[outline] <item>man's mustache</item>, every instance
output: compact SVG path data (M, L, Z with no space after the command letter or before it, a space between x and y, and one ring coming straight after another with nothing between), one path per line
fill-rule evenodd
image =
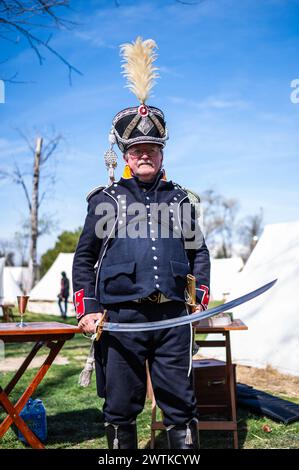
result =
M154 166L151 161L141 161L140 163L139 161L138 167L139 167L144 164L149 165L152 167L154 167Z

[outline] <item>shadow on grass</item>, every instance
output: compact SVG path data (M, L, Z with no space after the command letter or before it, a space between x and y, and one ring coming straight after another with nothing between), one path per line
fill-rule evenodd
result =
M199 435L200 437L200 447L204 449L234 449L234 435L232 431L208 430L210 431L200 431ZM243 448L246 441L247 433L248 431L247 426L247 422L248 416L246 412L237 410L237 423L238 445L239 449ZM229 418L225 415L211 415L209 416L203 416L202 419L211 420L212 423L214 419L215 420L224 420Z
M50 446L61 447L77 444L78 445L90 440L94 439L98 440L104 437L104 422L102 414L97 408L88 408L88 409L59 413L47 417L47 432L48 436L45 445L46 447ZM11 429L18 440L18 430L14 424ZM23 443L25 448L31 447L27 443Z
M233 431L224 431L212 430L210 431L199 431L200 449L234 449ZM238 447L239 449L243 448L246 441L247 433L248 432L247 425L248 414L243 410L238 411ZM167 436L166 431L157 431L155 438L155 449L167 449ZM145 449L150 449L150 440L148 440L145 446ZM211 416L205 416L201 419L207 420L211 420ZM217 416L217 418L214 415L214 419L224 419L224 416Z
M52 375L46 375L43 382L40 383L35 393L40 395L47 396L55 391L59 389L63 389L64 385L69 379L74 378L73 384L77 386L78 378L82 368L66 367L56 366L55 370L53 366L51 371ZM66 392L67 394L67 387Z
M66 442L74 444L78 444L91 439L99 439L103 438L105 434L104 429L104 422L102 413L96 408L86 408L88 409L58 413L48 417L47 421L48 425L48 437L47 444L51 445L56 444L65 444Z

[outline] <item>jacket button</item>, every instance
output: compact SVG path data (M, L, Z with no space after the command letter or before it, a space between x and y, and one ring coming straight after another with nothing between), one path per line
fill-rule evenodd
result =
M153 250L155 251L156 249L157 248L153 246L152 249Z
M155 287L158 288L161 286L158 284L156 284Z

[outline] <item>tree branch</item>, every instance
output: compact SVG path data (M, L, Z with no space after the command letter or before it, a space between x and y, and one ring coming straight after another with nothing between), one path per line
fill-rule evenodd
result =
M22 174L18 166L15 161L14 166L15 164L15 168L12 175L13 178L15 183L21 185L24 191L27 202L29 209L30 212L31 210L31 201L30 199L28 190Z
M54 11L55 8L68 6L68 0L33 0L29 3L13 0L9 2L0 0L0 21L1 35L4 40L12 40L2 34L3 30L8 32L15 31L25 38L37 56L41 66L45 59L41 53L40 48L43 47L56 57L68 67L69 73L69 82L72 83L72 73L75 72L83 76L81 71L71 64L56 50L50 46L49 42L52 36L50 35L45 41L30 31L34 27L53 28L58 28L62 27L67 28L76 24L74 22L60 18ZM43 23L39 25L35 24L29 20L33 17L39 17L46 21L48 18L53 24L47 24Z
M27 144L29 148L33 154L34 156L35 152L35 148L31 145L29 138L18 128L14 128L23 139Z
M45 146L42 153L41 160L41 164L43 164L46 162L56 149L62 139L62 135L58 135L49 141Z

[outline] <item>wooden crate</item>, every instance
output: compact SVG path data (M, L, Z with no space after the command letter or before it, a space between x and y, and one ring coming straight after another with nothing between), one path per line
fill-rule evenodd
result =
M195 394L197 400L199 416L209 414L224 414L230 416L231 414L231 403L230 390L228 382L227 366L225 362L214 359L201 359L197 360L193 360L192 366L193 372L193 383ZM233 369L234 385L235 383L235 365L232 365Z

